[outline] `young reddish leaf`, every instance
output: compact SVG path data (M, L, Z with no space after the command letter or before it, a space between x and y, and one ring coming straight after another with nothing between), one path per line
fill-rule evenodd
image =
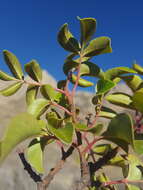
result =
M85 57L94 56L106 53L111 53L112 51L111 45L111 41L109 37L99 37L95 39L90 42L88 46L84 49L84 55Z
M0 80L6 81L10 81L15 80L15 78L0 70Z
M78 54L78 51L80 51L79 43L78 42L73 36L69 30L68 28L68 24L64 24L61 28L58 34L58 41L63 48L68 51L73 52Z
M80 22L81 34L81 38L80 42L81 40L81 45L84 46L89 42L96 30L96 19L92 18L84 18L82 19L78 17L78 18Z
M7 50L4 50L3 53L5 61L8 66L14 77L18 79L22 79L23 78L23 74L21 66L18 59L17 58L14 54Z
M25 64L25 70L32 79L38 82L40 82L42 79L42 71L39 65L36 60L33 60L29 62L30 63Z
M46 123L43 121L35 119L36 118L27 113L23 113L18 115L11 120L6 132L5 131L5 135L3 138L0 142L0 162L2 162L13 149L14 148L21 142L27 139L28 138L35 136L40 136L40 135L42 131L46 126Z
M10 96L14 94L21 88L23 83L21 82L17 82L9 86L2 90L0 90L0 94L4 96Z

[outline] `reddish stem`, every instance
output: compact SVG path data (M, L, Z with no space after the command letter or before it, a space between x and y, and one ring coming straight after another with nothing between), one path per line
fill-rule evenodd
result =
M107 186L116 184L120 184L125 183L123 184L130 183L143 183L143 180L135 180L121 179L123 180L118 180L106 182L105 182L101 185L105 187Z
M60 109L64 111L71 116L73 115L71 112L62 106L54 102L51 102L51 106L52 105L59 108Z

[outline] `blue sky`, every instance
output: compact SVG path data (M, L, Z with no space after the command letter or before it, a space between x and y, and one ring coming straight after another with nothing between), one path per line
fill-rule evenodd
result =
M23 65L32 59L36 59L41 65L45 69L57 79L64 79L64 75L62 71L62 67L64 59L68 52L61 48L57 41L57 34L60 26L66 22L69 23L70 29L75 36L78 37L79 31L79 22L76 18L77 16L84 17L92 17L96 18L98 22L96 36L109 36L112 40L113 53L111 54L100 55L93 61L104 69L104 70L110 67L123 66L131 66L132 61L136 59L142 66L143 62L143 46L142 48L143 40L143 0L119 0L121 1L113 0L101 0L103 1L95 0L75 0L71 1L65 0L2 0L0 6L0 70L8 71L7 67L4 63L2 54L2 50L5 49L9 50L15 53Z

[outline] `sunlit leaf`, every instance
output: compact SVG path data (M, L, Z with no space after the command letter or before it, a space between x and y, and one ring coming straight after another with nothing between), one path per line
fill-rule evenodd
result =
M48 128L50 131L51 132L59 139L63 142L67 144L70 144L72 142L73 134L74 131L73 124L69 122L65 124L65 126L59 128L55 128L55 127L49 124L48 123Z
M37 118L38 118L48 109L49 105L49 101L45 99L37 99L32 102L34 103L31 103L28 107L28 111L27 109L28 113L29 113L33 115Z
M88 42L89 42L96 30L96 20L93 18L82 18L84 19L78 18L80 20L81 36L81 42L82 46L86 45L87 43Z
M0 90L0 95L6 96L10 96L14 94L21 88L23 83L21 82L17 82L9 86L2 90Z
M3 53L5 61L8 66L14 77L18 79L22 79L23 78L23 74L21 66L18 59L17 58L14 54L7 50L4 50Z
M107 131L102 135L109 138L107 139L110 139L110 137L112 142L113 139L112 138L117 139L118 139L119 142L120 140L132 145L134 148L134 137L133 122L130 116L130 115L124 113L120 113L122 114L119 114L111 120L108 126ZM114 141L113 141L113 142L117 143Z
M101 110L99 113L99 116L102 117L106 118L111 119L117 115L117 113L113 110L107 107L103 106L102 105Z
M110 149L111 151L111 145L109 144L101 144L94 146L93 150L96 154L101 155L105 155Z
M122 76L121 79L123 79L129 87L129 89L130 87L132 91L136 91L140 86L143 81L139 76L135 75L129 75L127 76Z
M135 108L139 111L143 113L143 88L140 89L134 93L134 94L132 98L133 104Z
M142 75L143 73L143 67L136 63L136 62L133 64L133 68L137 73Z
M0 162L2 162L13 149L16 145L30 137L36 136L40 136L42 129L46 127L46 123L45 122L41 120L37 120L31 115L27 113L22 113L13 118L9 124L6 131L4 136L0 143Z
M116 84L110 80L109 80L102 79L98 81L96 87L96 95L98 95L103 94L107 92L111 89L116 86Z
M134 185L128 184L125 185L125 190L142 190L140 188Z
M44 143L43 145L42 139L40 137L36 137L38 138L33 139L30 143L27 149L27 159L31 166L39 173L44 173L43 158L43 153L45 145Z
M63 48L68 51L77 53L80 49L78 41L75 39L71 33L68 28L68 24L64 24L61 28L58 34L58 41Z
M88 56L86 57L91 56L95 56L101 54L107 53L111 53L112 51L111 45L111 41L109 37L99 37L91 41L87 47L86 47L84 51L84 55L85 57Z
M116 93L110 94L105 97L106 100L111 103L115 105L120 106L126 108L134 109L132 98L131 96L125 93L118 92Z
M40 82L42 79L42 71L39 65L36 60L33 60L29 62L30 63L25 64L25 70L32 79L38 82Z
M78 82L78 86L83 87L87 87L94 86L94 83L91 82L82 78L80 78ZM77 76L73 74L72 73L72 77L70 81L75 84L76 80L77 80Z
M9 81L15 80L15 78L0 70L0 80Z
M39 87L34 85L29 85L26 92L26 99L27 105L30 105L32 103L34 103L32 102L36 99Z

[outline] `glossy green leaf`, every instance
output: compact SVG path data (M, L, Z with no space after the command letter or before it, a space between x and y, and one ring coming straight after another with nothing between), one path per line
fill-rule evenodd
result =
M89 42L96 30L96 20L93 18L82 18L84 19L79 18L80 22L81 34L81 38L80 42L81 40L81 45L84 46Z
M130 116L130 115L124 113L120 113L122 114L119 114L111 120L108 126L107 130L103 135L103 136L111 138L118 139L120 142L120 140L132 145L134 148L134 135L133 122L131 117Z
M119 155L120 156L116 156L108 161L107 165L113 166L124 167L126 165L126 161L123 157Z
M100 155L104 155L109 151L111 150L111 145L109 144L101 144L94 146L93 150L96 154Z
M18 59L17 58L14 54L7 50L4 50L3 53L5 61L8 66L14 77L18 79L22 79L23 78L23 74L21 66Z
M120 106L126 108L134 109L132 98L131 96L125 93L123 93L119 92L118 94L118 92L116 93L110 94L105 97L106 100L111 103L115 105Z
M35 136L40 136L42 129L46 127L46 123L45 122L40 120L36 120L33 116L27 113L22 113L13 118L8 126L4 136L0 143L0 162L2 162L13 149L14 148L21 142L27 139L28 138Z
M99 113L99 117L103 117L109 119L111 119L117 115L117 114L114 110L104 106L103 107L102 105L101 110Z
M37 118L38 118L48 109L49 105L49 101L45 99L37 99L33 101L34 102L29 105L27 110L28 112L29 113L33 115Z
M135 108L139 111L143 113L143 88L140 89L134 93L134 94L132 98L133 104Z
M87 47L86 47L84 51L84 55L85 57L88 56L86 57L90 56L94 56L106 53L111 53L112 51L111 45L111 41L109 37L99 37L91 41Z
M42 85L40 89L41 93L44 97L45 98L49 100L54 100L54 98L55 98L57 93L51 85L47 84L46 85Z
M10 81L15 80L15 78L0 70L0 80L6 81Z
M117 67L110 69L105 72L105 75L106 79L112 80L116 78L117 77L118 77L123 74L130 73L138 73L136 71L127 67Z
M36 60L33 60L28 63L24 65L25 69L25 70L30 77L34 80L38 82L40 82L42 79L42 71L39 64L38 64Z
M44 147L43 145L40 137L36 137L38 138L33 139L30 143L27 149L27 156L26 154L27 160L34 169L39 173L44 173L43 158L43 153Z
M26 92L26 99L27 105L30 105L32 103L34 103L32 102L36 99L39 87L34 85L29 85Z
M10 96L14 94L21 88L23 83L21 82L17 82L9 86L2 90L0 90L0 95L6 96Z
M58 41L63 48L68 51L78 53L76 52L80 51L79 43L78 42L73 36L69 30L68 28L68 24L64 24L61 28L58 34Z
M108 80L102 79L98 81L96 87L96 95L99 95L104 94L110 90L117 85L115 84L117 83L115 83L110 80Z
M128 165L127 172L126 170L125 172L123 168L123 172L124 177L128 179L129 180L141 180L142 178L142 172L139 167L141 164L142 166L142 162L138 159L140 158L138 158L134 155L133 154L129 154L126 158L128 161Z
M55 126L53 126L49 124L48 123L48 128L50 131L51 132L60 140L64 143L69 144L72 142L73 135L74 131L73 124L69 122L65 124L66 125L60 128L55 128Z
M76 69L79 64L80 63L75 62L77 61L70 60L66 62L63 66L63 70L65 75L66 75L70 74L68 73Z
M133 66L133 68L137 73L142 75L143 73L143 67L136 63L134 63Z
M136 152L141 155L143 154L143 140L134 140L134 148L135 152Z
M85 62L82 64L81 63L80 74L82 76L90 76L95 77L104 78L104 72L95 64L91 62L87 62L89 61Z
M87 87L94 86L94 83L91 82L82 78L80 78L78 82L78 86L83 87ZM71 80L70 81L75 84L76 80L77 80L77 76L73 74L72 75Z
M139 76L135 75L129 75L127 76L122 76L121 79L124 80L129 87L132 91L136 91L140 86L143 81Z
M125 185L125 190L142 190L140 188L134 185L128 184Z
M103 128L103 125L101 124L100 123L91 128L87 127L87 125L80 123L78 123L74 125L77 130L82 131L89 132L95 135L99 135L101 132Z

